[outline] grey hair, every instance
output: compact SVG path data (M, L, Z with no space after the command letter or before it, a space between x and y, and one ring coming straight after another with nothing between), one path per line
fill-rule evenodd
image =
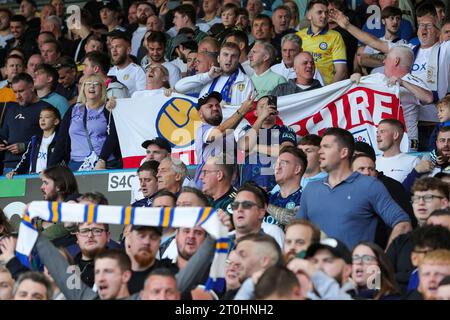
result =
M389 54L393 55L395 57L399 57L400 59L400 66L407 67L411 67L413 63L414 59L414 55L413 51L409 46L402 44L398 44L396 45L395 45L390 49Z
M286 34L286 35L282 37L281 44L281 46L282 48L285 43L285 42L290 41L298 45L301 50L302 46L302 40L297 34L293 33L290 34Z
M173 170L174 170L176 174L181 174L182 178L181 180L184 180L187 175L187 168L185 164L180 160L169 156L169 157L164 158L163 160L167 160L171 162Z
M46 289L47 300L52 300L53 295L53 291L51 283L47 277L42 273L33 271L27 271L27 272L20 274L20 275L14 285L13 292L13 297L15 296L20 285L23 281L28 280L44 285Z
M59 17L55 15L50 15L52 16L47 17L47 20L52 22L60 27L62 26L62 22L60 18Z
M276 11L280 10L284 10L288 12L288 19L290 20L292 17L291 9L287 6L283 4L274 9L276 10L273 10L273 15Z
M254 43L262 46L265 51L269 54L269 58L270 65L275 61L276 55L276 51L273 45L268 42L258 40Z

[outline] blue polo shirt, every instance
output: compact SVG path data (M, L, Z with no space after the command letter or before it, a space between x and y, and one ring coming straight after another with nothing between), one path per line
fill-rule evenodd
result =
M303 218L314 223L330 237L337 238L346 244L349 248L353 248L359 241L374 241L378 214L386 224L392 228L400 222L410 221L408 215L394 201L382 183L377 179L354 172L349 177L333 188L328 185L328 178L308 183L302 194L300 208L295 218Z

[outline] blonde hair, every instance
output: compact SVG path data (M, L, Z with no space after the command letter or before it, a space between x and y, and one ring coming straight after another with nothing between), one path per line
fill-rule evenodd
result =
M449 109L450 109L450 95L448 95L446 96L436 103L436 106L437 108L442 107Z
M87 100L85 93L85 87L86 82L91 81L95 81L100 83L101 85L101 98L102 104L104 103L107 97L106 94L107 94L106 85L104 79L97 74L91 74L86 77L81 84L78 101L82 103L82 104L86 104Z
M450 250L442 249L438 249L427 253L422 260L419 266L420 269L423 265L450 265Z

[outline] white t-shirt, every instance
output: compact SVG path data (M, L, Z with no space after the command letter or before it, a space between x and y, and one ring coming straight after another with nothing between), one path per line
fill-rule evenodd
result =
M147 30L146 26L140 26L133 32L131 46L131 54L135 56L137 56L139 48L141 45L142 40Z
M161 89L145 90L140 91L136 91L132 94L131 98L142 97L148 97L164 93L164 88L159 88Z
M108 76L113 76L117 77L118 81L127 86L130 96L136 91L145 90L146 86L146 76L144 71L141 66L134 63L130 63L126 68L120 69L116 66L111 67L108 73Z
M404 153L397 154L399 155L391 157L378 156L376 162L376 169L383 172L387 176L392 178L402 183L407 176L418 163L421 160L416 156L409 155Z
M38 173L47 168L48 151L48 147L52 141L55 135L55 131L53 134L46 138L44 137L43 136L38 155L36 163L36 172Z
M419 107L421 104L419 100L415 95L408 90L402 86L400 86L400 102L403 108L403 113L407 131L409 140L414 140L412 139L418 140L418 128L417 128L419 117ZM420 78L412 76L410 73L401 78L404 81L422 88L429 90L426 84Z
M441 42L439 54L438 82L437 88L438 98L441 99L447 94L450 82L450 40L442 43ZM427 79L427 71L428 63L432 49L433 48L425 48L427 49L420 48L418 51L411 69L411 74L421 79L426 83ZM437 116L437 112L433 103L429 105L421 106L419 108L419 120L426 121L438 121ZM411 44L408 45L413 49L415 46ZM389 45L392 47L393 43Z

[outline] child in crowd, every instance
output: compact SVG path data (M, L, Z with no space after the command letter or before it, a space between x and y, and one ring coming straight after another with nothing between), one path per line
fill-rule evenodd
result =
M42 109L39 120L39 125L42 130L41 134L33 136L28 144L27 149L15 169L7 174L7 178L12 179L14 175L19 174L38 173L47 168L48 159L53 151L56 140L55 137L61 120L61 116L58 110L54 106L49 106Z

